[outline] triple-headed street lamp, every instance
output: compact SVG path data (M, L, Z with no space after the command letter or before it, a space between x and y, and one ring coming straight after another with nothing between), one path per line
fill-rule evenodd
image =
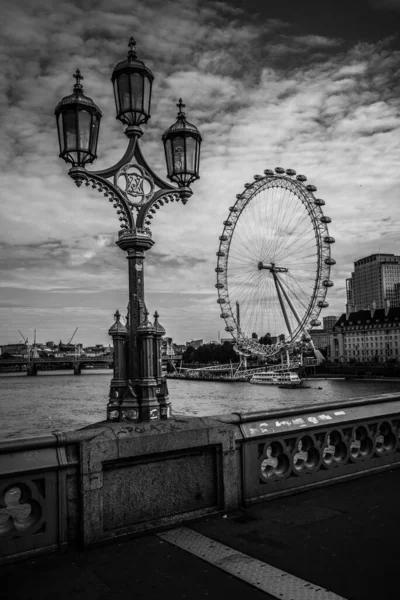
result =
M79 188L82 183L92 186L109 198L117 212L120 223L117 245L127 253L129 272L129 301L126 327L121 323L119 311L115 315L115 321L109 331L114 343L114 371L107 408L107 419L113 421L143 421L170 417L171 413L166 382L162 376L161 357L161 338L165 333L156 313L154 323L150 322L144 299L144 277L143 264L145 253L154 244L149 226L155 212L166 203L181 200L184 205L192 194L191 183L199 178L199 167L201 136L197 128L186 120L183 102L179 99L177 120L162 136L165 152L168 178L178 186L167 183L154 172L143 157L139 142L142 132L141 126L150 119L151 92L154 75L136 56L135 41L131 37L127 58L116 65L112 75L116 107L116 117L126 126L125 133L129 140L126 152L117 164L101 171L86 171L86 164L95 161L101 116L101 112L94 102L84 94L79 69L74 75L76 80L72 94L62 99L55 110L60 148L60 157L72 165L69 174Z

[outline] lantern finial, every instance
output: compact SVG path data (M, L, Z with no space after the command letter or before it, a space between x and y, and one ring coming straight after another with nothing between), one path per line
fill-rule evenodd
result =
M128 53L128 59L136 60L135 59L137 58L136 49L135 51L136 42L134 38L132 37L131 37L128 44L130 49Z
M180 117L184 117L185 115L185 114L182 109L185 108L186 105L182 102L182 98L179 98L179 102L175 105L178 107L179 111L177 116Z
M81 74L80 69L76 69L75 74L74 72L73 76L76 80L76 82L73 89L74 89L76 95L79 95L79 93L83 93L83 87L81 83L82 79L83 81L83 77Z

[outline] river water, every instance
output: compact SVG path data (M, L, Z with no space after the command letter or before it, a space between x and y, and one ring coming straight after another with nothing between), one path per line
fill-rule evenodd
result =
M0 440L5 439L43 435L52 431L73 430L105 419L109 385L113 371L82 371L82 376L74 376L69 372L62 371L40 372L37 377L28 377L24 374L1 374L0 379ZM173 413L177 415L206 416L236 412L247 412L268 409L274 409L318 403L324 404L359 397L364 398L375 395L400 392L400 381L381 380L365 381L310 379L304 385L309 386L299 390L283 389L272 386L253 385L243 382L229 382L182 380L168 380L168 384Z

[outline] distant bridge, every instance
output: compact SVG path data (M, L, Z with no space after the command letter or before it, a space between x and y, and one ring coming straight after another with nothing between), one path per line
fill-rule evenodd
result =
M25 358L19 357L4 359L0 359L0 373L3 367L18 367L21 371L26 368L27 375L35 376L39 370L47 370L52 367L69 365L76 375L81 373L82 367L93 366L102 366L106 365L111 368L113 365L113 357L107 356L98 357L78 356L71 355L60 357L49 357ZM171 356L163 356L161 361L165 364L169 362L178 362L183 358L179 355L173 355Z
M94 366L107 365L109 368L113 363L113 358L108 356L100 357L76 356L66 356L62 357L56 357L20 358L16 358L0 359L0 371L2 367L19 367L21 371L26 366L27 375L36 375L39 370L47 370L46 367L48 368L53 366L70 365L74 372L74 374L80 374L82 368L89 365Z

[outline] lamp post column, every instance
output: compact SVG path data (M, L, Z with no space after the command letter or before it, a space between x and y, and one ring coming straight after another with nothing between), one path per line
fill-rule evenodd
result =
M137 331L138 344L140 349L141 377L138 386L140 393L140 419L144 421L160 419L160 408L157 396L157 383L154 374L154 362L153 357L155 328L148 318L148 311L144 310L144 318Z
M144 265L145 251L152 247L154 243L148 230L134 228L123 232L116 243L123 250L127 252L129 281L129 307L128 330L128 359L127 370L128 384L124 398L121 419L136 421L143 420L141 407L142 403L142 392L141 379L143 378L138 333L138 329L144 317L145 306L144 297Z

